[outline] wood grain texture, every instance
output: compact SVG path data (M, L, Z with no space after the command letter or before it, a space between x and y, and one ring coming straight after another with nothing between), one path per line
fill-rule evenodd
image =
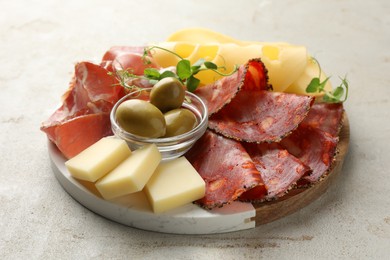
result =
M321 196L337 178L337 176L341 174L344 160L348 151L350 135L350 128L348 118L346 113L344 113L343 120L343 125L339 136L340 138L337 147L338 152L332 165L330 172L321 181L310 187L306 188L293 189L287 194L281 198L275 201L253 204L256 209L256 215L254 218L257 226L271 222L291 214L306 206Z

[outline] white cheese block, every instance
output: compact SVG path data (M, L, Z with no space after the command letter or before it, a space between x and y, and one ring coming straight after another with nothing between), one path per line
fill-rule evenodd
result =
M198 173L184 156L173 160L161 163L157 168L154 174L146 185L144 190L155 213L160 213L183 205L204 197L205 193L205 183Z
M131 154L131 151L124 140L110 137L105 137L100 140L69 160L65 162L65 164L68 170L73 177L78 179L87 181L94 182L112 170Z
M104 199L110 199L132 193L141 191L150 178L157 167L161 160L161 155L155 144L149 144L151 145L146 145L139 149L134 151L129 157L104 177L95 183L96 187Z

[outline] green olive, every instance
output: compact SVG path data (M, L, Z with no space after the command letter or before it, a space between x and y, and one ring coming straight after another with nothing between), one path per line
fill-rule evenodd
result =
M134 99L125 101L119 105L117 109L115 114L118 124L126 131L132 134L152 138L157 138L165 135L166 127L164 116L158 108L146 101Z
M183 108L178 108L180 109L175 109L168 112L164 114L165 119L166 123L166 132L165 137L170 137L178 135L183 134L193 129L197 124L197 119L193 112L187 109Z
M180 108L184 100L185 96L185 90L183 84L177 79L173 77L164 78L155 84L152 89L150 95L150 102L162 111L163 113L173 109Z

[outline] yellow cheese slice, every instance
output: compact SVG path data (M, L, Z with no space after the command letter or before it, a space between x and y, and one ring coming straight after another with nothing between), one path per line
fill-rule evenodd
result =
M255 43L244 45L239 45L235 43L226 43L204 44L184 42L163 42L156 45L179 54L182 58L189 59L192 65L201 58L213 62L219 66L223 66L226 68L218 70L224 73L229 73L234 69L235 65L241 65L246 63L249 59L256 58L261 58L268 70L269 80L275 91L283 91L288 87L302 74L305 69L307 61L307 51L304 46L290 45L283 43ZM155 48L152 52L153 57L158 64L163 67L175 66L180 59L174 55L166 51ZM201 80L202 85L210 84L222 77L213 71L203 71L195 76Z
M312 79L316 77L320 77L320 82L324 81L327 77L323 71L321 70L320 72L320 67L318 63L313 58L309 57L308 56L307 65L304 71L299 78L290 85L285 91L285 92L306 95L322 96L324 92L320 93L307 93L306 91L306 87L308 86ZM330 81L328 80L326 84L324 89L327 91L331 91L332 90L332 86Z
M146 145L139 149L134 151L130 156L114 169L95 183L97 189L104 199L110 199L132 193L141 191L152 175L161 160L161 155L154 143L149 145Z
M94 182L112 170L132 153L124 140L110 137L105 137L100 140L77 155L64 163L65 165L72 176L77 179Z
M149 181L146 185L144 190L155 213L160 213L186 204L201 198L205 195L205 182L184 156L173 160L161 163Z

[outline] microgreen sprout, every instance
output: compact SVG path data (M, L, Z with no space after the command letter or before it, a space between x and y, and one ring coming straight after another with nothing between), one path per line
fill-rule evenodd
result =
M325 90L325 87L330 77L328 77L322 81L321 82L320 76L321 78L321 67L318 61L314 58L312 58L314 63L318 64L319 70L319 76L312 79L308 86L307 85L306 92L309 93L324 93L324 97L323 95L322 99L324 102L333 103L343 102L347 100L348 94L348 86L349 88L348 82L346 76L342 79L340 76L341 84L331 91L329 91Z
M145 77L151 80L160 80L166 77L176 77L186 86L187 90L193 92L200 85L200 81L195 75L202 71L210 70L222 76L227 76L231 75L237 71L238 67L236 65L231 73L223 73L219 70L226 70L226 66L218 66L214 63L206 60L202 58L197 61L191 65L191 62L189 60L185 59L178 54L174 52L164 48L157 46L153 46L144 49L143 57L146 63L151 61L147 58L153 49L159 49L167 52L172 54L180 59L176 66L176 73L169 71L165 71L161 74L157 69L151 68L145 69L144 73Z

